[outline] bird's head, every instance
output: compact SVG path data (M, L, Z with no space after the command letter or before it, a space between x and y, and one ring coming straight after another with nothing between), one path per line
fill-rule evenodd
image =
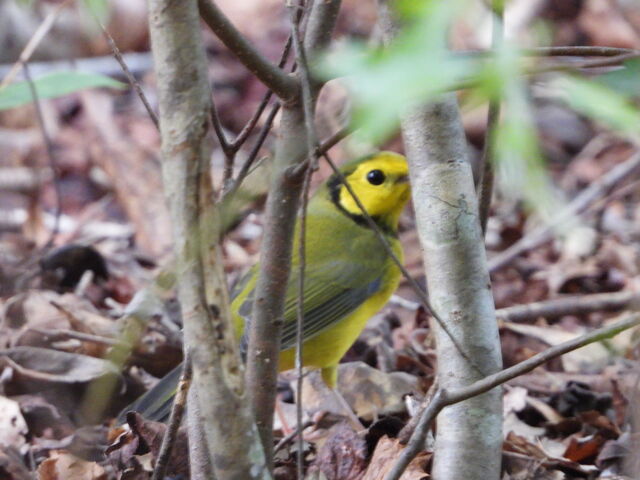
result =
M357 160L344 165L340 170L353 191L371 217L380 225L395 232L397 228L399 217L410 196L410 190L408 180L408 166L405 158L401 155L392 152L384 151ZM348 189L343 185L338 176L334 175L327 183L331 199L338 207L351 216L362 217L362 211Z

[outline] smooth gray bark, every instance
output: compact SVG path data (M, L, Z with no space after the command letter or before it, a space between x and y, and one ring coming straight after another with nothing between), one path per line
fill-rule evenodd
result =
M482 233L478 215L478 206L471 168L467 160L467 149L455 95L450 93L431 105L417 109L403 119L402 128L410 169L410 175L418 232L422 247L430 300L435 310L446 323L462 352L436 322L432 322L437 344L439 386L446 390L458 389L501 369L501 350ZM487 393L446 408L438 415L434 462L432 474L435 479L491 480L499 478L502 440L501 388L495 388Z
M158 87L162 149L162 163L164 187L170 208L174 238L178 292L184 324L184 340L191 355L200 416L204 430L210 460L218 479L266 479L270 478L244 386L243 369L233 332L226 284L219 251L219 217L213 194L209 163L210 153L209 127L210 95L206 72L206 60L201 39L197 0L187 0L177 3L166 0L149 0L149 22ZM189 435L194 443L198 441L198 432L192 430Z
M284 301L291 265L294 229L299 207L305 172L300 163L309 157L308 137L302 100L301 85L299 79L296 83L297 91L283 101L282 116L280 121L271 184L265 212L265 223L260 253L261 264L255 289L247 358L247 383L253 387L253 406L260 435L265 449L272 445L273 408L276 394L277 365L280 348L280 340L284 311ZM304 50L314 52L324 48L330 39L341 2L337 0L325 0L313 3L308 20L308 28L304 41Z

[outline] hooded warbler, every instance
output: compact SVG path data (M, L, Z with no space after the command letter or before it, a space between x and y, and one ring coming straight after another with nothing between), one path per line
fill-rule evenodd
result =
M338 175L334 174L315 192L308 205L306 232L306 251L303 340L303 366L320 368L325 383L332 388L336 385L338 363L362 331L368 319L383 307L397 287L401 274L398 267L386 252L352 196L342 183ZM397 257L402 258L402 250L397 235L399 217L410 196L407 162L403 156L390 152L380 152L348 163L340 168L342 174L388 241ZM294 367L295 353L299 266L298 255L299 223L296 228L292 267L287 289L278 370L283 371ZM172 400L181 372L180 365L162 379L159 383L123 411L136 410L152 420L165 421L169 416ZM259 265L254 265L238 283L231 293L233 320L243 355L248 345L246 324L250 321L254 293Z

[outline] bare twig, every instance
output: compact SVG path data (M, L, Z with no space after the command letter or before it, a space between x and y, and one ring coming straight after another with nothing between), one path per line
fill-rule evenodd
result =
M242 166L236 178L223 193L222 200L224 200L231 195L235 193L250 172L253 165L272 126L276 116L281 107L280 103L274 103L263 126L262 127L250 152Z
M176 391L170 416L157 459L151 480L161 480L165 478L165 474L171 457L171 453L173 448L186 406L187 398L192 376L191 360L187 351L183 364L183 371L178 385Z
M252 150L244 164L236 179L229 188L223 195L223 200L237 190L246 177L253 171L252 167L263 143L267 135L280 106L279 104L275 104L272 109L263 128L260 133ZM352 133L348 126L344 126L320 143L317 149L319 157L321 156L342 140Z
M296 80L291 77L278 67L265 58L236 28L216 4L213 0L199 0L200 15L208 26L220 39L256 77L282 99L286 99L296 95L298 90Z
M304 114L301 102L300 84L296 81L295 101L284 101L274 161L274 170L271 177L271 186L266 205L266 218L261 249L260 269L256 280L251 321L249 325L249 342L247 358L247 379L253 394L254 413L264 448L272 451L272 433L273 409L276 393L275 387L284 309L284 301L289 280L296 216L299 210L300 198L304 182L304 170L299 170L300 159L305 160L309 155ZM325 0L321 9L311 8L308 24L319 22L327 26L324 34L331 35L335 15L323 19L313 19L315 15L325 16L340 5L340 0Z
M279 104L274 105L271 112L268 117L264 127L260 132L257 140L241 170L242 177L232 183L231 182L235 157L237 153L248 138L268 104L274 92L268 88L255 112L233 141L228 141L225 135L215 106L215 102L212 100L212 120L215 132L219 140L222 149L225 155L225 163L222 183L223 187L222 191L223 197L230 191L235 191L247 174L261 147L271 127L276 114L279 109ZM278 68L284 68L287 62L291 47L291 35L286 42L278 64Z
M493 161L494 153L493 143L500 119L500 115L501 97L491 98L489 102L487 121L483 150L480 162L480 176L478 190L479 216L483 234L486 234L486 227L489 216L492 197L493 193L494 175ZM499 48L503 41L504 30L503 26L504 12L504 5L502 0L492 0L493 19L492 30L492 46L495 51Z
M265 94L255 113L239 133L235 139L230 144L231 147L237 150L243 145L252 131L263 112L266 108L273 94L272 90L268 90ZM289 36L286 43L278 65L278 67L283 68L286 64L291 48L292 42L291 36Z
M209 163L210 155L208 137L211 95L206 73L206 58L199 29L197 0L182 1L178 7L170 0L150 0L149 5L149 22L155 65L157 70L162 142L162 160L164 187L171 208L178 293L184 324L184 340L192 358L194 385L206 442L207 452L218 478L271 479L251 410L245 386L244 371L235 335L220 250L220 223L218 205L212 202L213 194ZM198 441L199 433L190 422L189 435L194 441Z
M40 43L47 34L55 22L55 21L63 9L67 7L74 0L66 0L61 3L48 14L29 40L21 52L18 60L4 78L0 84L0 91L11 83L16 75L24 66L29 60Z
M616 166L598 180L592 183L575 197L568 205L546 224L539 227L531 232L514 244L489 260L489 270L493 272L507 265L518 256L548 241L556 230L566 224L613 188L618 183L626 179L640 167L640 152L636 152L624 162Z
M53 341L59 340L72 339L109 346L118 345L122 343L120 340L71 330L61 329L50 330L52 329L37 328L33 327L28 330L41 334L49 339Z
M121 67L131 87L136 93L142 102L150 118L158 130L160 129L158 117L152 108L139 83L129 69L115 41L104 25L100 21L97 16L94 15L96 21L100 27L112 51L114 57Z
M549 47L543 47L527 48L519 50L520 55L524 57L560 57L564 56L583 57L613 57L628 54L640 53L640 50L627 48L623 48L603 46L553 46ZM481 58L493 55L495 52L490 49L485 50L469 50L452 52L453 55L459 57L477 57Z
M640 58L640 51L634 50L630 53L626 53L614 56L609 56L602 58L583 60L570 63L554 63L546 65L526 67L522 69L522 74L528 76L533 76L545 73L558 72L572 72L587 69L614 66L618 66L626 61ZM472 88L477 86L482 79L473 76L447 86L448 87L443 91L450 92Z
M621 291L623 292L605 293L566 297L544 301L508 307L496 310L496 317L500 320L507 322L522 322L536 319L542 317L549 319L557 318L567 315L581 315L601 311L613 311L631 308L640 307L640 293L631 291Z
M538 67L532 67L528 69L524 69L524 73L528 75L533 75L550 72L573 71L583 69L620 65L626 61L640 58L640 51L632 51L634 52L609 57L593 59L567 64L555 64Z
M61 204L62 194L58 178L57 169L57 164L54 151L53 143L47 131L38 94L29 72L28 62L24 61L22 64L24 75L30 90L37 118L40 131L42 135L48 162L52 175L52 181L54 188L55 195L54 218L54 224L47 242L45 246L48 247L52 245L59 231L60 218L62 209Z
M397 462L384 480L398 480L408 465L423 447L426 435L433 420L443 408L472 398L488 391L516 377L526 373L555 358L589 344L611 338L621 332L640 324L640 313L634 313L612 325L598 329L594 331L550 348L530 358L511 367L477 381L467 386L448 391L442 389L438 390L429 404L423 411L415 431Z
M302 193L302 198L299 237L299 271L298 288L295 366L297 374L296 389L296 410L297 428L302 430L303 407L302 401L303 377L304 306L305 271L306 265L306 229L307 211L310 183L313 172L317 167L318 156L316 134L314 120L315 115L311 81L307 63L306 53L300 37L300 23L306 9L312 2L302 3L291 5L290 17L292 32L291 37L301 81L302 101L306 133L308 157ZM299 435L297 453L297 480L304 480L304 448L302 435Z
M307 428L312 425L314 421L308 420L301 425L303 426L297 426L296 429L281 439L278 443L274 448L274 453L276 453L286 446L290 442L299 435Z
M592 56L613 57L626 54L640 53L640 51L635 49L622 48L602 46L556 46L554 47L541 47L521 50L521 54L524 56Z
M350 135L351 131L348 126L344 126L334 133L329 137L322 141L318 147L318 154L321 155L330 150L334 146L345 138Z

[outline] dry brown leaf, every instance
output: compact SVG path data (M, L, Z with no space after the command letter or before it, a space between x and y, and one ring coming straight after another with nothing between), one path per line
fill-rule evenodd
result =
M389 472L397 460L404 448L397 439L391 439L385 436L380 439L377 445L367 469L361 480L383 480ZM424 480L430 478L425 469L428 463L431 458L432 454L427 452L422 452L412 460L401 477L401 480Z
M601 367L606 365L611 357L611 353L603 343L597 342L590 344L566 354L561 357L562 364L565 371L570 372L579 372L588 367L592 369L596 367ZM505 322L502 327L517 333L535 338L544 342L552 346L571 340L585 333L585 329L579 329L573 332L563 330L558 327L541 327L533 325Z
M0 478L8 480L33 480L33 473L28 469L23 460L23 456L15 447L7 447L5 448L0 448Z
M111 461L120 469L134 468L140 471L151 471L158 455L167 428L166 424L147 420L137 413L131 413L127 415L127 420L130 430L123 433L106 449L106 453ZM189 473L188 444L186 428L179 428L169 462L167 474L171 476L182 477L188 477Z
M357 416L366 420L371 420L380 415L397 414L405 411L403 396L410 393L418 391L418 380L415 376L402 372L385 373L362 362L351 362L339 364L338 385L338 390L354 411ZM321 380L318 372L312 372L304 383L303 392L303 404L308 411L317 411L322 410L340 414L344 414L344 409L332 393Z
M12 349L0 350L0 363L3 362L8 366L14 369L18 376L24 379L52 383L84 383L108 375L119 375L119 371L112 362L83 355L64 352L48 349L32 347L17 347Z
M598 434L595 434L584 437L572 437L570 443L563 456L568 459L575 462L581 462L591 460L594 462L601 448L607 440Z
M366 466L367 450L366 441L346 422L340 422L332 427L328 437L320 449L310 468L311 472L315 470L320 471L329 480L356 480L360 478Z
M90 462L80 459L69 453L63 452L52 452L49 458L42 462L38 468L38 480L66 480L70 479L77 480L107 480L107 475L103 467L94 462Z

